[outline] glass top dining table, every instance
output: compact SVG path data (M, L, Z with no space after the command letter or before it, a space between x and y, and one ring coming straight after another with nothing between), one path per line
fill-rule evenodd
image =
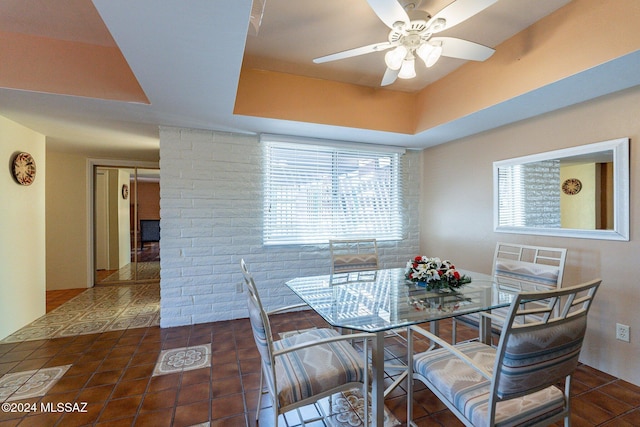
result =
M461 271L472 279L471 283L467 284L453 292L440 292L428 291L424 287L405 279L405 268L397 268L369 271L296 278L287 282L287 286L332 326L352 329L367 332L377 332L482 311L508 306L513 298L513 293L488 275L474 272Z
M439 320L476 312L485 311L508 306L517 292L524 290L536 290L531 287L524 287L520 282L507 280L499 281L490 275L462 270L472 281L454 292L434 292L406 279L404 267L369 271L296 278L285 282L287 286L332 326L373 333L375 337L372 341L372 405L373 425L383 425L384 409L384 337L386 331L430 321L431 332L437 334ZM490 318L482 317L480 328L480 339L487 342L491 339Z

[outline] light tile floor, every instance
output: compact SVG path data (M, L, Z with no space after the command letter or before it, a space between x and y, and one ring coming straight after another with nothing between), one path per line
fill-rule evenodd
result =
M62 366L12 373L0 377L0 402L10 402L18 400L44 396L58 381L67 371L72 365Z
M73 336L96 333L159 325L159 285L154 283L149 285L109 286L94 287L89 289L4 339L0 343L10 343Z
M134 280L144 281L159 280L160 278L160 261L152 261L148 262L144 262L130 263L115 271L99 282L102 284L108 284L116 282L124 282Z
M280 417L279 425L283 425L291 427L298 426L319 426L342 427L353 427L364 426L363 420L364 412L364 400L360 390L351 390L344 392L335 394L329 397L321 399L315 404L306 406L297 410L293 410ZM384 427L391 427L400 425L399 420L385 407L385 416ZM370 409L369 416L372 416Z
M203 368L211 367L211 344L202 345L164 350L160 353L159 359L153 371L153 376L162 375Z

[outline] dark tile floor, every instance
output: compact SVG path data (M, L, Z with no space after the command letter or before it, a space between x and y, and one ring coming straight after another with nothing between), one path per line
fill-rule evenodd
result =
M253 426L259 385L259 361L247 319L165 329L156 326L61 338L0 344L0 375L64 365L71 365L61 378L44 396L14 401L13 410L0 410L0 426L81 426L86 425L109 426L188 426L201 424L213 426ZM573 389L573 426L640 426L640 388L581 364L576 374ZM155 364L163 350L211 344L211 366L153 377ZM452 426L461 425L425 387L418 386L415 408L415 420L418 426ZM272 316L274 332L326 326L325 322L311 311ZM406 398L404 384L389 395L385 404L401 422L406 422ZM390 337L387 348L388 359L405 357L405 348L397 337ZM272 415L269 398L263 400L260 426L269 426ZM450 337L450 323L443 322L440 333ZM52 411L63 403L61 412Z

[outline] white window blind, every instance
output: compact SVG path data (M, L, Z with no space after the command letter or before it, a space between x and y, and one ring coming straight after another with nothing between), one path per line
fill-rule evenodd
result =
M525 196L524 198L525 189L522 174L521 165L517 165L506 168L500 168L498 173L499 179L499 226L525 226L524 204Z
M396 240L402 237L400 152L393 152L360 150L349 147L309 145L266 141L265 145L264 244L300 244L325 243L330 239L375 238L379 240Z

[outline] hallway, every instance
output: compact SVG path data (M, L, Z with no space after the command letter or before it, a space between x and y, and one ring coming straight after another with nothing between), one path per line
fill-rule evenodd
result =
M253 426L259 385L258 355L247 319L162 329L157 326L157 313L149 308L159 303L158 287L145 289L137 285L93 288L80 294L22 330L0 342L0 401L10 405L0 413L0 426L148 426ZM576 374L573 390L573 426L640 426L640 388L583 365ZM429 391L420 386L416 395L415 416L418 426L453 426L460 425ZM352 397L334 396L331 406L325 401L304 413L334 408L324 425L341 426L358 425L359 419L348 403ZM325 327L326 323L311 311L272 316L274 333L313 327ZM405 421L406 395L402 384L387 398L386 405L390 411L389 426L396 420ZM403 360L405 348L397 338L389 336L387 344L387 358ZM271 405L269 398L263 400L260 426L270 426ZM287 417L290 426L300 425L294 410ZM443 322L441 329L443 336L450 336L450 322ZM150 315L154 319L150 324L139 324ZM64 315L68 315L69 323L61 327ZM389 372L386 378L390 382L397 373ZM60 292L49 299L60 301ZM60 403L63 411L53 411Z

